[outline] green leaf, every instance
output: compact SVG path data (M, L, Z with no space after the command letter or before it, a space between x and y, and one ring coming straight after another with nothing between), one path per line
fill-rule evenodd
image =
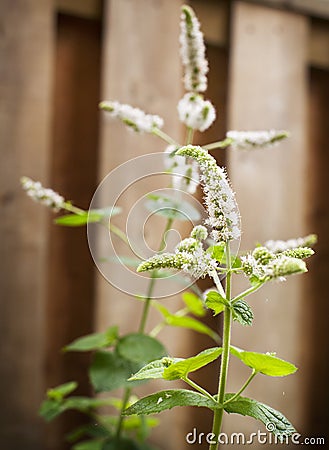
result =
M89 370L89 376L92 384L96 392L109 391L123 386L132 385L127 380L131 375L139 369L137 365L125 359L115 352L99 351L94 354L94 358Z
M172 364L177 362L181 360L180 358L173 358L165 357L161 359L153 361L143 367L135 374L129 379L132 380L155 379L162 379L163 377L164 370Z
M275 435L282 441L288 436L290 436L297 431L296 430L283 414L267 405L245 397L240 397L236 400L229 403L223 407L227 413L235 413L255 418L257 420L261 421L266 427L267 431L271 431ZM235 394L226 394L225 401L226 401Z
M96 350L108 347L114 343L118 336L118 326L113 326L103 333L95 333L84 336L75 340L70 344L63 349L66 351L77 351L79 352Z
M203 367L211 362L215 360L220 356L222 352L222 348L214 347L203 351L197 355L174 363L168 367L164 369L163 378L169 380L173 380L185 378L191 372L193 372Z
M146 415L160 412L178 406L191 406L206 407L214 410L217 406L216 402L200 393L189 390L178 389L176 390L167 390L161 391L143 398L139 400L124 411L124 415L129 415L136 414L140 415L144 414Z
M118 342L116 349L117 353L127 360L140 364L146 364L152 361L160 358L166 355L167 352L161 342L156 339L141 333L131 333L121 338Z
M61 400L76 389L78 385L78 383L74 381L70 382L68 382L64 384L62 384L54 388L48 389L47 392L47 396L49 399L60 400Z
M185 292L182 294L182 298L188 309L192 314L199 317L203 317L205 315L205 311L202 299L198 297L198 296L191 292Z
M110 208L96 209L86 211L82 211L81 214L68 214L59 217L54 220L55 224L65 226L76 227L85 225L88 223L92 223L99 222L105 218L111 217L116 215L120 213L121 208L115 207L108 207Z
M108 400L109 399L93 398L78 396L73 396L66 399L63 406L64 406L65 410L71 409L72 410L77 410L81 412L86 412L92 409L98 408L102 406L107 406L111 404Z
M189 317L182 317L173 315L166 318L166 322L168 325L178 327L190 329L195 331L209 336L216 342L220 342L220 338L218 334L206 325L196 319Z
M91 440L83 441L76 444L72 447L72 450L103 450L104 440L94 439Z
M242 263L241 258L236 255L232 255L231 260L231 265L232 269L238 269L242 267Z
M234 303L232 310L233 308L233 320L237 321L241 324L245 326L251 326L254 316L252 311L248 303L243 300L239 300Z
M157 195L151 194L148 196L148 200L145 205L147 210L161 216L177 220L188 221L196 221L200 220L200 215L199 211L192 206L189 202L172 198L168 196L162 195Z
M102 424L95 422L80 426L74 429L65 435L66 441L73 443L85 437L96 438L104 438L109 436L110 434L109 430Z
M39 415L42 416L45 421L49 422L55 418L62 413L65 409L63 409L61 401L52 399L48 399L44 401L43 401L40 407L39 411Z
M206 295L205 305L214 312L214 316L224 311L225 307L225 306L229 306L229 304L227 300L216 291L209 291Z
M61 400L49 399L45 400L40 406L39 413L47 422L52 420L64 412L71 409L80 411L81 412L86 412L91 409L100 407L108 404L107 399L97 399L85 397L75 397L73 396L66 399Z
M225 252L225 242L218 244L212 246L207 249L207 252L209 252L213 258L217 260L220 264L222 262Z
M105 441L103 445L102 450L140 450L139 446L136 442L131 439L124 437L114 437Z
M297 371L297 367L291 363L284 360L278 358L272 354L265 354L261 353L244 351L236 347L231 346L230 349L231 354L232 354L241 360L245 364L251 368L255 369L258 372L270 376L277 377L282 376L286 376L293 373Z
M122 428L125 430L137 430L144 426L151 428L158 426L159 422L158 418L152 417L131 416L133 417L126 417L125 419L122 423Z
M177 316L174 314L170 313L168 309L163 306L162 304L153 302L153 305L163 316L167 325L190 329L209 336L216 342L220 342L220 336L210 328L195 318L183 316Z

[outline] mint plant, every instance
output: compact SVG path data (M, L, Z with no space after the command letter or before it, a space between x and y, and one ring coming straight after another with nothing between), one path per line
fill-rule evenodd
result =
M123 336L114 323L107 330L78 338L65 347L64 351L93 352L93 360L88 374L95 393L111 393L106 396L91 398L71 395L77 387L77 382L72 381L48 390L46 399L41 406L40 413L48 422L71 408L90 416L90 424L73 431L68 438L74 450L115 450L153 449L146 441L151 429L159 423L154 415L177 406L194 406L209 408L214 415L209 450L216 450L224 413L235 413L252 417L261 422L281 441L295 433L294 427L282 413L265 404L241 395L258 374L277 377L293 374L297 369L294 364L281 359L274 354L249 351L234 346L231 341L232 322L236 321L245 327L253 324L253 314L248 297L268 283L308 271L304 260L314 254L312 247L316 240L314 235L286 241L268 241L245 254L237 255L236 248L241 236L241 225L237 202L225 169L218 166L214 157L209 154L209 150L229 148L234 152L270 148L289 136L284 130L254 131L229 131L223 140L203 146L193 145L194 130L203 132L212 125L216 117L215 107L203 97L207 87L208 64L205 54L205 47L198 19L190 6L182 6L180 42L186 92L177 107L179 120L186 126L186 140L182 145L162 130L164 123L159 116L148 114L137 108L114 101L103 101L99 107L112 118L120 120L132 131L138 134L150 133L167 143L163 155L165 172L171 175L171 190L175 195L151 194L144 207L167 219L159 238L158 252L146 260L132 259L124 254L120 260L138 268L137 273L150 272L149 284L143 296L137 291L135 297L144 303L138 328ZM57 225L74 227L95 223L107 227L114 238L119 239L129 247L129 240L125 233L113 223L113 217L123 212L116 205L85 211L65 200L62 196L27 177L22 177L22 186L30 197L54 210L68 213L55 219ZM165 326L190 329L213 338L214 346L186 359L170 356L157 336ZM173 271L181 271L181 282L190 289L182 294L183 307L173 313L154 294L156 282ZM218 359L221 361L217 392L210 392L192 380L191 373ZM138 400L134 386L153 379L171 381L182 380L189 389L165 389ZM228 369L231 355L250 368L250 375L236 392L227 392ZM189 236L181 240L172 252L166 251L166 235L176 221L192 217L195 224ZM200 183L203 192L206 218L201 224L198 213L182 198L181 193L194 194ZM223 314L222 334L206 326L201 320L209 309L215 315ZM247 277L248 287L236 296L231 293L234 277ZM148 332L148 319L151 306L162 316L159 323ZM195 282L200 278L209 278L214 286L203 293ZM120 398L111 392L119 388L123 391ZM100 408L111 407L110 412Z

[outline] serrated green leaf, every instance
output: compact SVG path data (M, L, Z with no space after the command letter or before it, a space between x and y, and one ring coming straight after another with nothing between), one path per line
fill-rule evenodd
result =
M222 352L222 348L217 347L213 348L207 349L197 355L174 363L165 368L163 374L163 378L169 380L173 380L185 378L191 372L193 372L203 367L211 362L215 360L220 356Z
M225 306L230 305L229 304L225 298L218 293L218 291L208 291L206 295L205 305L214 312L214 316L224 311L225 307Z
M245 364L251 368L255 369L256 371L265 375L276 377L282 376L286 376L293 373L297 371L297 367L291 363L281 359L271 354L266 354L254 352L250 352L242 350L236 347L231 346L230 349L231 354L232 354L241 360Z
M49 399L60 400L61 400L76 389L78 385L78 383L74 381L72 381L47 390L47 396Z
M141 333L131 333L121 338L118 342L116 349L117 353L126 359L135 363L142 364L146 364L152 361L160 358L166 355L167 352L161 342L156 339Z
M108 404L107 399L102 399L83 397L73 396L66 399L58 400L52 399L48 399L43 402L39 410L39 414L47 421L51 421L52 420L64 412L68 410L77 410L81 412L86 412L91 409L100 407Z
M253 321L254 316L252 311L248 303L243 300L239 300L234 303L234 304L232 308L233 310L233 320L237 321L241 324L245 326L251 326Z
M172 364L177 362L181 360L180 358L175 358L165 357L161 359L153 361L143 367L135 374L129 379L132 380L155 379L162 379L164 370Z
M136 442L129 438L123 437L113 437L106 440L103 445L102 450L140 450L140 446Z
M182 294L182 298L187 307L189 311L190 312L196 316L201 317L205 316L205 311L202 299L198 297L198 296L191 292L185 292Z
M74 227L83 226L87 224L87 223L91 223L100 222L102 219L111 217L116 215L120 213L121 208L115 207L108 207L110 208L94 209L87 211L83 211L79 214L68 214L58 217L53 221L58 225Z
M103 333L95 333L84 336L75 340L70 344L63 349L66 351L77 351L79 352L96 350L108 347L114 343L118 336L118 326L113 326Z
M76 444L72 447L72 450L103 450L104 440L94 439L91 440L83 441Z
M231 402L224 406L225 411L229 413L235 413L255 418L255 419L260 421L266 426L267 430L271 432L283 441L287 436L291 436L296 430L283 414L267 405L246 397L240 397L236 400ZM225 401L226 401L235 394L226 394Z
M176 390L167 390L161 391L143 398L139 400L124 411L124 415L129 415L136 414L140 415L144 414L146 415L160 412L178 406L193 406L204 407L212 409L216 409L217 407L215 400L213 401L209 398L197 392L189 390L178 389Z
M92 398L80 396L74 396L67 398L64 402L65 411L66 410L70 409L74 410L77 410L81 412L87 412L88 410L98 408L102 406L106 406L112 404L106 399L96 398Z
M92 384L96 392L110 391L123 386L132 385L132 382L127 381L130 376L139 369L139 366L125 359L118 354L113 352L103 351L99 351L94 354L94 357L89 370L89 376Z
M39 409L39 414L45 421L50 422L64 411L62 407L62 402L58 400L50 399L46 399L48 400L43 401Z
M190 329L195 331L209 336L216 342L220 342L220 338L218 334L209 327L203 323L194 318L190 317L181 317L172 315L166 318L166 322L168 325L178 327Z
M172 326L190 329L209 336L216 342L220 342L220 336L210 328L195 318L183 316L178 316L169 312L169 310L159 303L152 303L157 310L161 313L164 318L165 323L170 326Z
M240 257L236 255L232 255L231 260L231 265L232 269L238 269L242 267L242 262Z
M130 416L132 417L126 417L124 421L122 423L122 428L125 430L134 430L139 429L143 426L144 427L153 428L157 426L158 426L159 422L158 418L152 417Z
M97 438L104 438L109 436L109 430L99 423L95 422L96 423L91 423L77 427L67 434L65 436L66 441L72 443L76 442L84 437Z
M220 264L224 258L225 252L225 242L218 244L212 246L207 249L207 252L211 254L211 256L215 259L216 259Z
M113 217L121 213L122 209L121 207L114 206L110 206L108 207L93 209L89 210L89 214L97 214L101 216L103 217L101 218L106 218Z
M168 196L152 194L148 196L148 200L145 205L147 210L155 214L168 218L185 221L197 221L200 219L200 215L199 211L192 206L189 202L172 198Z

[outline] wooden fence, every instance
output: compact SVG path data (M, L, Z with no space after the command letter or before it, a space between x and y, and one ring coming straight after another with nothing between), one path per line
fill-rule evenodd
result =
M2 218L0 225L0 279L1 293L0 316L0 396L1 400L0 447L9 450L64 450L63 434L82 419L73 414L46 427L36 413L47 387L77 378L81 393L89 393L89 387L85 372L89 362L87 356L61 355L60 349L71 340L94 329L104 329L109 323L120 322L125 327L125 316L133 317L140 313L140 309L104 281L91 262L84 231L61 229L53 227L51 214L25 197L19 186L19 176L27 175L51 186L86 209L99 180L113 168L137 155L161 150L151 136L137 140L116 124L99 118L97 106L99 99L118 99L162 116L172 134L179 137L182 132L173 113L181 94L181 69L178 54L178 31L180 0L107 0L102 8L100 1L3 0L0 4L0 154L1 162L0 195ZM227 1L193 0L192 4L201 19L206 38L211 71L209 95L218 108L218 123L198 141L220 139L227 129L285 128L291 130L292 138L276 150L264 153L223 153L218 160L228 165L246 231L243 237L243 249L270 238L288 238L314 232L320 236L316 255L305 278L289 280L284 286L274 284L254 298L256 322L254 330L234 328L234 341L240 346L260 351L278 351L281 356L296 362L300 369L294 377L276 380L261 380L250 388L250 394L282 410L305 435L324 436L327 431L328 308L327 293L329 207L327 197L329 48L328 3L324 1ZM210 431L210 417L202 411L192 412L186 409L163 415L163 427L155 433L155 442L165 450L189 448L184 437L196 424L201 431ZM191 355L209 343L191 334L176 334L165 340L172 354ZM254 422L226 420L226 431L255 431ZM202 377L212 388L216 383L216 375L208 371ZM239 370L232 383L238 383L242 374Z

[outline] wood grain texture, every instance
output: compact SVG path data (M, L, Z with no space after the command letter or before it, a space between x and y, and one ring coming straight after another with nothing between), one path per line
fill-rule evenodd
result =
M2 406L0 416L0 447L7 450L22 448L29 450L43 450L42 437L43 424L37 413L44 391L43 365L44 339L45 332L44 328L47 262L46 258L47 240L47 221L48 213L45 208L32 203L21 190L19 178L24 175L40 180L47 185L49 168L52 77L52 59L54 42L52 16L52 2L47 0L33 0L15 1L5 0L0 3L0 27L1 33L0 56L0 141L1 155L0 200L1 204L0 277L1 298L0 325L1 344L0 349L0 394Z
M292 137L277 148L246 152L232 151L229 155L229 169L241 213L243 229L241 251L253 248L257 242L264 242L269 239L286 239L310 232L306 211L307 178L309 151L307 145L307 48L309 33L308 19L300 15L270 9L257 5L237 2L233 11L230 100L229 128L238 130L289 129ZM307 369L303 359L304 348L302 343L305 338L303 331L303 310L308 300L303 293L305 278L296 276L291 278L285 283L272 283L250 299L255 311L255 326L253 330L234 326L233 338L236 345L255 351L276 351L280 356L294 362L301 368L296 375L278 380L268 379L256 380L248 390L251 396L267 403L282 411L299 428L303 429L306 409L305 394ZM246 372L237 363L235 367L240 375L233 378L232 390L240 385ZM241 431L251 432L252 422L235 420L235 430L241 425ZM234 288L243 287L238 283Z
M51 185L63 195L81 208L88 209L96 185L98 152L98 109L100 82L101 27L100 21L64 15L58 15L55 63L55 75L53 129L51 168ZM46 313L46 339L45 373L47 386L55 386L74 379L79 383L78 395L89 395L91 390L87 375L91 355L82 353L74 353L62 354L61 349L70 342L78 337L93 332L94 306L94 266L87 244L86 227L76 228L55 226L52 222L49 229L50 240L49 250L48 295ZM85 419L76 413L66 414L47 427L46 449L71 448L68 444L64 445L65 435Z

